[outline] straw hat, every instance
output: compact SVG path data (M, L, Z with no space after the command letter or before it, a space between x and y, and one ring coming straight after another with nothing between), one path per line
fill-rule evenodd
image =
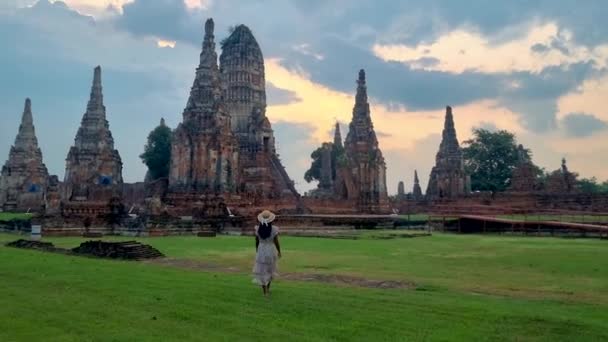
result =
M267 224L272 222L276 217L276 215L268 210L264 210L259 214L257 218L260 223L265 223Z

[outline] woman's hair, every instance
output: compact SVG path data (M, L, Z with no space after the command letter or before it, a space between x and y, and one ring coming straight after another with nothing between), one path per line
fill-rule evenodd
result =
M260 223L258 227L258 234L260 238L265 239L269 237L270 237L272 230L272 224L270 223Z

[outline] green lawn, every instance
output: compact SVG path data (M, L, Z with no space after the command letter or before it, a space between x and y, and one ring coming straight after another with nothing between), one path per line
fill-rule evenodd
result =
M515 215L500 215L497 217L516 220L531 221L561 221L565 222L588 223L608 223L608 215L561 215L553 214L555 215L547 214L530 214L524 215L519 214Z
M433 237L347 240L283 237L282 243L284 251L280 266L281 272L339 274L369 278L411 281L417 284L417 289L373 289L313 282L279 281L274 285L273 297L268 300L251 283L249 275L254 246L251 238L237 237L200 238L181 237L137 239L155 246L171 258L186 259L236 269L232 272L190 270L146 263L113 261L74 257L0 247L0 341L63 341L220 340L361 341L428 340L545 341L608 340L608 242L600 240L446 235ZM58 246L73 247L83 240L76 238L49 239ZM0 234L0 243L17 239L14 235Z
M7 221L15 219L28 219L32 217L32 214L22 213L21 213L20 213L0 212L0 221Z
M558 221L584 223L603 223L608 224L608 215L578 215L544 214L536 214L535 213L523 215L524 214L487 215L490 216L495 216L499 218L528 221ZM410 214L409 220L415 222L426 222L430 219L434 221L453 220L458 218L449 216L443 217L441 215L417 214ZM408 216L402 214L398 216L402 219L407 220Z

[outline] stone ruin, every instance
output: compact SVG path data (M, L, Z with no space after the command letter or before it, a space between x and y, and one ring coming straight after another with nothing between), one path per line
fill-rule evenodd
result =
M109 218L109 222L118 223L126 214L125 198L132 202L147 200L148 215L179 220L190 216L197 224L206 219L232 217L231 213L245 215L264 207L278 212L303 209L316 213L389 213L386 179L386 164L372 123L364 69L359 72L355 102L348 133L344 142L337 122L333 141L322 144L320 181L317 189L307 198L301 199L277 155L273 130L266 114L265 70L262 52L250 29L244 25L238 25L222 43L218 66L213 20L206 21L199 63L181 124L174 130L169 178L133 184L123 184L121 158L114 146L103 101L100 67L95 68L90 98L74 143L67 155L65 181L60 183L56 176L49 176L36 140L31 111L31 102L27 99L19 132L0 177L0 209L24 211L30 209L62 214L64 218ZM442 199L466 202L469 198L463 199L470 191L470 177L465 172L462 152L458 142L451 108L447 106L442 139L426 192L426 198L432 201ZM528 192L540 189L531 160L521 157L512 177L510 192ZM576 174L569 171L564 160L562 168L553 172L548 178L544 188L546 195L576 193ZM416 171L411 195L406 193L404 183L399 184L397 198L402 198L409 214L415 206L427 206Z
M335 187L338 198L353 201L359 212L388 212L388 199L386 181L386 164L378 143L371 118L370 107L368 101L365 71L360 69L357 84L357 89L352 118L347 136L344 143L344 156L337 163Z
M160 258L164 257L164 254L152 246L140 243L136 241L110 242L95 240L87 241L82 243L77 247L70 249L55 247L53 243L20 239L6 244L7 247L26 249L31 249L40 251L72 255L93 257L114 259L133 260L139 260Z
M337 191L335 187L337 163L337 159L343 154L343 146L339 123L336 121L333 142L323 142L321 148L321 161L320 178L316 189L313 189L308 195L308 197L320 199L336 199L337 195L336 196Z
M405 185L403 181L399 181L398 183L397 194L397 198L400 199L405 199L407 195L406 196L405 189Z
M30 98L26 99L19 130L14 143L10 150L8 159L2 168L0 175L0 209L7 211L39 211L43 210L46 204L47 189L49 182L49 176L47 168L43 162L42 153L39 147L34 126Z
M107 213L109 201L114 198L121 198L123 182L122 175L122 162L119 153L114 147L114 142L106 116L106 109L103 103L101 76L101 69L98 65L94 71L94 77L88 104L75 138L74 144L70 149L66 159L66 168L62 191L62 197L61 210L64 215L73 215L96 216L103 213Z
M563 158L561 168L554 171L548 176L546 181L545 188L545 192L549 193L558 194L564 194L577 192L576 185L578 174L569 171L565 158Z
M321 145L321 162L320 177L317 188L311 191L308 196L315 198L319 198L330 199L334 198L335 188L334 190L335 172L335 161L334 144L326 142Z
M424 196L423 196L421 188L419 182L418 173L417 175L417 170L415 170L414 180L414 184L412 192L412 199L416 201L420 201L423 200Z
M222 98L222 87L215 49L213 19L208 19L205 25L205 35L199 64L187 104L183 114L183 122L174 130L171 149L171 159L169 177L169 190L171 194L188 193L208 194L219 193L235 193L239 182L239 157L238 142L231 129L231 117Z
M266 104L264 62L261 50L250 29L241 24L221 43L222 49L219 68L214 38L214 22L209 18L205 24L205 32L199 64L189 98L183 113L183 120L173 133L170 169L167 191L162 189L162 182L149 182L147 194L153 193L154 198L146 200L155 212L164 212L177 216L208 211L218 212L222 209L225 216L230 215L229 206L236 210L253 210L257 207L279 202L290 208L296 208L299 197L293 182L287 174L276 152L273 130L265 114Z
M321 166L319 183L316 190L311 191L306 203L313 207L322 207L335 206L340 203L346 203L353 211L367 213L388 212L388 196L386 186L386 166L373 126L367 95L367 90L364 70L360 70L353 114L346 139L343 144L339 124L336 122L333 143L327 142L322 144L321 151ZM315 202L310 199L325 200L320 204Z
M516 166L512 173L509 191L514 192L532 192L540 190L540 185L537 176L537 171L531 160L525 152L524 146L520 144L518 147L518 161Z
M470 177L465 170L462 152L457 139L453 119L452 108L448 106L446 110L445 120L441 143L436 158L436 163L430 174L429 181L426 193L427 198L431 200L440 199L449 199L464 196L470 193Z
M266 115L266 106L265 73L263 54L257 42L250 29L244 25L238 25L226 39L221 42L220 71L224 92L224 100L227 110L231 117L231 127L238 141L239 163L239 173L240 178L237 191L249 197L257 197L263 199L284 199L295 200L300 197L292 181L287 174L276 151L274 134L269 120Z

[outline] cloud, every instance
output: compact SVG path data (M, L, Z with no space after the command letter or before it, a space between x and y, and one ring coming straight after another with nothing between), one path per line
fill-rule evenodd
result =
M530 47L530 49L531 51L537 53L542 54L547 52L551 50L550 49L547 45L541 43L537 43Z
M267 103L269 106L278 105L285 105L293 103L300 102L301 100L294 91L284 89L276 87L272 83L267 81L266 83Z
M388 138L392 136L392 134L376 130L376 136L380 138Z
M572 35L562 31L556 23L531 25L523 35L509 39L503 39L500 43L493 42L491 37L484 36L479 33L460 29L444 34L435 41L414 46L409 46L401 44L375 44L373 48L376 55L384 60L402 62L424 70L434 70L459 73L469 70L473 70L492 73L501 72L506 73L518 71L529 71L537 73L548 67L592 61L601 66L605 66L608 58L608 44L600 45L592 49L579 45L573 40ZM413 63L421 58L436 58L440 63L425 65ZM460 53L453 53L463 46L468 47Z
M492 132L498 131L498 127L493 123L492 122L482 121L484 122L480 122L478 128L484 129L490 131L494 131Z
M321 54L316 52L311 51L310 48L309 44L303 43L305 44L300 44L293 46L293 50L302 54L302 55L314 57L317 60L323 60L324 58L325 57Z
M183 1L179 0L158 0L148 1L136 0L122 6L122 14L114 19L117 26L136 35L145 36L152 36L168 40L196 41L200 39L202 20L191 14L189 9Z
M608 122L599 119L595 116L591 114L581 113L570 113L563 118L560 123L565 132L566 135L572 137L587 137L599 131L606 130L608 127Z
M607 61L608 47L598 46L589 47L578 44L572 22L564 22L563 12L554 12L550 4L487 4L483 2L456 6L448 1L412 1L406 4L396 1L386 1L379 8L374 1L363 0L355 3L338 0L303 6L297 1L238 2L233 0L211 3L204 12L190 10L183 2L166 0L148 1L137 0L124 6L124 14L117 20L119 27L135 34L200 44L199 28L204 17L213 16L216 20L218 42L223 36L226 28L237 23L250 23L250 18L268 14L269 10L282 14L270 22L256 22L250 25L268 58L280 56L283 66L309 74L312 81L343 92L352 90L352 78L347 77L363 67L368 71L371 86L374 78L382 81L381 86L370 87L370 95L388 106L403 106L411 110L437 110L448 104L458 106L486 99L503 99L506 106L521 110L521 120L530 129L541 132L555 126L555 98L564 94L548 94L543 98L528 99L523 92L510 91L504 95L505 85L517 84L524 89L534 88L525 84L542 83L542 73L549 67L566 69L571 64L594 61L598 68ZM403 56L390 59L378 53L378 47L390 47L390 44L407 44L418 46L417 53L401 63ZM540 56L531 50L541 40L548 50L545 56ZM415 14L426 13L425 20L404 20L404 13ZM299 30L276 30L283 25L297 26ZM542 89L531 89L540 96ZM404 28L403 22L411 23Z
M157 42L157 46L160 48L175 48L176 44L176 42L175 41L171 41L160 39L158 39Z
M420 58L409 61L409 64L415 69L431 69L441 63L440 59L435 57L420 57Z

